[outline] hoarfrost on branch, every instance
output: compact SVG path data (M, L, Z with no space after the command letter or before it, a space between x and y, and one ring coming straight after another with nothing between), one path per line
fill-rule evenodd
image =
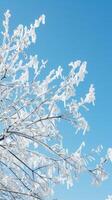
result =
M94 158L92 150L88 156L84 154L82 149L85 145L84 141L77 150L71 154L63 146L61 132L58 127L58 123L61 123L62 120L74 126L76 132L82 131L84 135L89 129L88 123L81 113L81 109L87 110L87 107L91 102L94 106L95 98L95 90L93 85L91 85L87 94L78 100L76 97L77 88L84 79L87 72L86 62L77 61L69 63L69 73L66 77L63 72L63 69L60 65L57 69L52 69L46 77L41 81L41 73L48 65L48 60L39 60L37 55L27 55L26 50L31 44L36 42L36 29L39 28L40 24L45 24L45 16L43 15L34 21L34 24L31 24L29 28L21 24L14 30L12 36L9 32L9 19L11 15L9 9L5 14L3 24L4 29L2 33L3 39L0 49L0 199L13 200L23 200L45 199L53 194L55 184L67 184L67 188L71 187L73 183L79 176L82 172L87 171L93 176L94 182L98 184L107 178L107 175L103 168L104 163L110 159L112 162L112 150L109 149L106 157L102 159L100 163L93 169L89 169L89 163L94 160Z

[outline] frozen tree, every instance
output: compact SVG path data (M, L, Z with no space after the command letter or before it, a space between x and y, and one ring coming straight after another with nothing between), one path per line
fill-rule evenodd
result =
M104 170L104 165L109 159L112 160L112 149L110 148L106 156L101 159L98 165L91 169L88 165L95 159L93 154L97 154L103 147L99 147L95 150L93 150L87 155L83 153L82 149L85 145L84 141L76 151L71 154L63 146L61 132L58 125L63 121L72 125L77 133L81 131L84 135L89 129L88 123L80 111L83 109L88 110L87 106L92 103L94 106L95 98L95 90L93 85L91 83L88 93L83 97L77 98L76 91L79 85L84 79L87 72L86 63L79 60L71 62L68 64L69 73L66 77L63 72L63 68L60 66L50 71L43 81L41 75L48 65L48 60L43 60L39 61L37 55L28 55L27 49L31 44L36 42L36 29L39 28L40 24L45 24L45 16L43 15L34 21L34 24L31 24L29 28L21 24L13 31L12 36L9 32L9 19L11 15L9 9L4 15L3 27L4 27L2 34L3 39L0 48L0 199L9 200L28 200L45 199L53 194L53 189L55 185L60 183L67 184L67 188L73 185L73 181L78 178L81 173L86 171L93 176L93 182L98 184L107 178L107 174Z

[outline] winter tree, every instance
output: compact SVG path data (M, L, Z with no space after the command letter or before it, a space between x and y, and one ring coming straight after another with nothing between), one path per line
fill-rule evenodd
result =
M2 38L3 38L0 48L0 199L5 200L28 200L45 199L52 195L56 184L66 184L68 188L72 186L75 179L77 179L82 172L88 172L93 178L94 183L98 184L108 177L104 169L104 164L110 159L112 162L112 150L110 147L106 156L102 158L97 166L91 169L89 165L95 158L95 157L102 147L98 147L96 150L92 150L88 155L83 154L83 148L85 145L84 141L76 151L71 154L70 155L68 150L63 147L63 139L58 125L63 121L64 121L74 127L77 134L80 130L84 135L89 129L88 123L81 113L81 110L88 110L87 106L95 103L95 90L93 85L91 84L87 93L83 98L77 99L76 91L79 85L84 79L87 72L86 63L79 60L68 63L69 73L66 77L64 74L63 69L60 65L57 69L52 69L42 81L41 77L41 72L45 71L49 61L45 60L39 60L37 55L27 55L26 50L31 44L36 42L36 29L39 28L40 24L45 24L45 16L43 15L34 21L29 28L21 24L13 31L12 36L9 32L9 19L11 15L9 9L4 15ZM108 199L110 200L112 196L108 196Z

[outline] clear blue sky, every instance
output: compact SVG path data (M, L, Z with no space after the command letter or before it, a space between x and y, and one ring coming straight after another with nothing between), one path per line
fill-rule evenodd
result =
M106 152L106 148L112 146L112 0L63 0L0 0L0 20L2 23L3 14L6 9L10 9L12 14L11 23L11 29L15 27L20 23L28 25L34 21L34 19L44 13L46 16L46 25L41 27L38 33L38 42L35 47L32 48L31 53L37 53L41 58L50 60L49 61L50 68L60 65L64 67L66 72L66 66L70 61L78 59L85 60L88 62L88 74L86 77L85 85L82 87L81 91L87 87L88 89L90 82L94 83L96 90L96 106L90 109L90 111L87 115L88 120L91 128L90 133L83 138L81 135L75 136L72 129L66 130L65 139L65 144L70 150L75 149L78 144L83 140L85 140L88 149L102 143ZM112 177L107 181L97 188L90 185L90 178L83 175L77 184L76 182L71 190L66 190L65 187L58 187L56 191L59 200L104 200L107 194L112 192ZM1 28L1 22L0 24L0 30Z

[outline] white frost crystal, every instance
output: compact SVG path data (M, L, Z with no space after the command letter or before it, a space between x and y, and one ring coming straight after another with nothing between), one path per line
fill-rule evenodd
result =
M112 148L108 148L107 153L107 155L111 162L112 160Z

